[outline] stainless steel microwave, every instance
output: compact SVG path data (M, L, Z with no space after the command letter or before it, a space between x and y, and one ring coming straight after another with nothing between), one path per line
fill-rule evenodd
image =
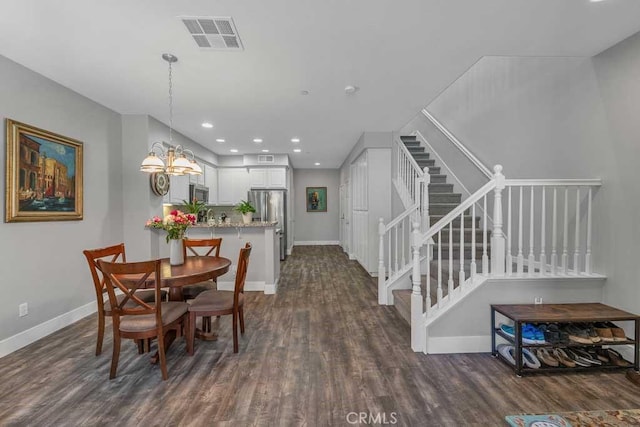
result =
M209 203L209 189L208 187L196 184L189 184L189 201L192 202L196 199L201 202Z

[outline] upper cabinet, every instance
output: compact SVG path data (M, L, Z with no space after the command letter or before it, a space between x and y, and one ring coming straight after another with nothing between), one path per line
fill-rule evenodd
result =
M249 168L250 184L250 188L277 189L286 189L286 168Z
M218 204L218 174L216 168L210 166L205 163L203 168L204 172L204 184L209 190L209 197L208 204Z
M245 168L218 168L218 204L225 205L234 205L248 198L248 192L251 186L249 174Z

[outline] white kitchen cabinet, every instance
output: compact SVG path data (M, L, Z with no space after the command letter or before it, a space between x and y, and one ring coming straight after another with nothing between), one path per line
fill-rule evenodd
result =
M204 172L204 184L209 190L209 197L208 204L218 204L218 173L216 168L210 166L205 164L203 168Z
M252 168L249 170L250 180L250 188L282 189L286 189L286 168Z
M189 175L184 175L180 176L170 176L170 188L168 193L164 196L163 201L164 203L179 204L183 204L183 200L189 201Z
M248 192L250 188L250 178L249 174L245 168L218 168L218 205L234 205L240 202L240 200L246 200L248 196Z

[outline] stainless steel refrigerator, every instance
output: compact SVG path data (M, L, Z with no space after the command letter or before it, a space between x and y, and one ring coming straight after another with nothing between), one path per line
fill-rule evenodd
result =
M287 236L287 190L266 190L250 190L248 193L248 200L255 206L256 211L253 215L253 219L257 221L277 221L276 231L280 239L280 259L284 260L286 256Z

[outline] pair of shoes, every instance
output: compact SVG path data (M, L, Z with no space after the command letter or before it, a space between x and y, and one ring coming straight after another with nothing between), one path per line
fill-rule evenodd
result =
M609 328L612 334L612 339L617 342L626 341L628 340L624 331L624 330L611 322L606 322L605 324L604 322L604 327Z
M571 341L582 344L593 344L593 342L586 330L580 328L573 324L570 324L564 327L564 329L568 336Z
M568 334L560 329L557 324L554 323L542 324L537 327L543 332L545 342L556 345L557 344L569 344L569 339Z
M523 326L522 331L522 343L529 344L537 344L541 343L536 339L535 333L529 331L525 332L525 328ZM515 333L514 326L504 324L500 324L500 329L504 334L514 339L515 341Z
M543 330L537 327L532 324L527 323L523 323L522 326L523 336L526 334L528 338L531 338L536 341L540 344L546 344Z
M541 366L540 362L536 356L532 352L525 348L522 348L522 362L525 367L532 369L537 369ZM497 350L503 358L513 365L515 366L516 362L515 359L515 348L513 345L505 344L501 344L497 346Z
M608 349L605 349L610 360L612 365L625 367L627 366L631 366L632 364L623 358L622 355L615 350L611 348L606 348Z
M602 362L595 357L594 357L588 352L584 350L577 348L571 348L566 351L569 356L574 360L577 365L586 367L596 365L602 365Z
M552 352L553 356L557 359L558 359L559 363L566 367L573 368L576 366L576 362L570 358L569 357L564 351L564 350L559 348L555 348Z
M632 370L630 370L626 372L626 378L637 386L640 386L640 373Z
M559 360L546 348L535 348L535 354L539 361L545 365L551 367L559 367Z

